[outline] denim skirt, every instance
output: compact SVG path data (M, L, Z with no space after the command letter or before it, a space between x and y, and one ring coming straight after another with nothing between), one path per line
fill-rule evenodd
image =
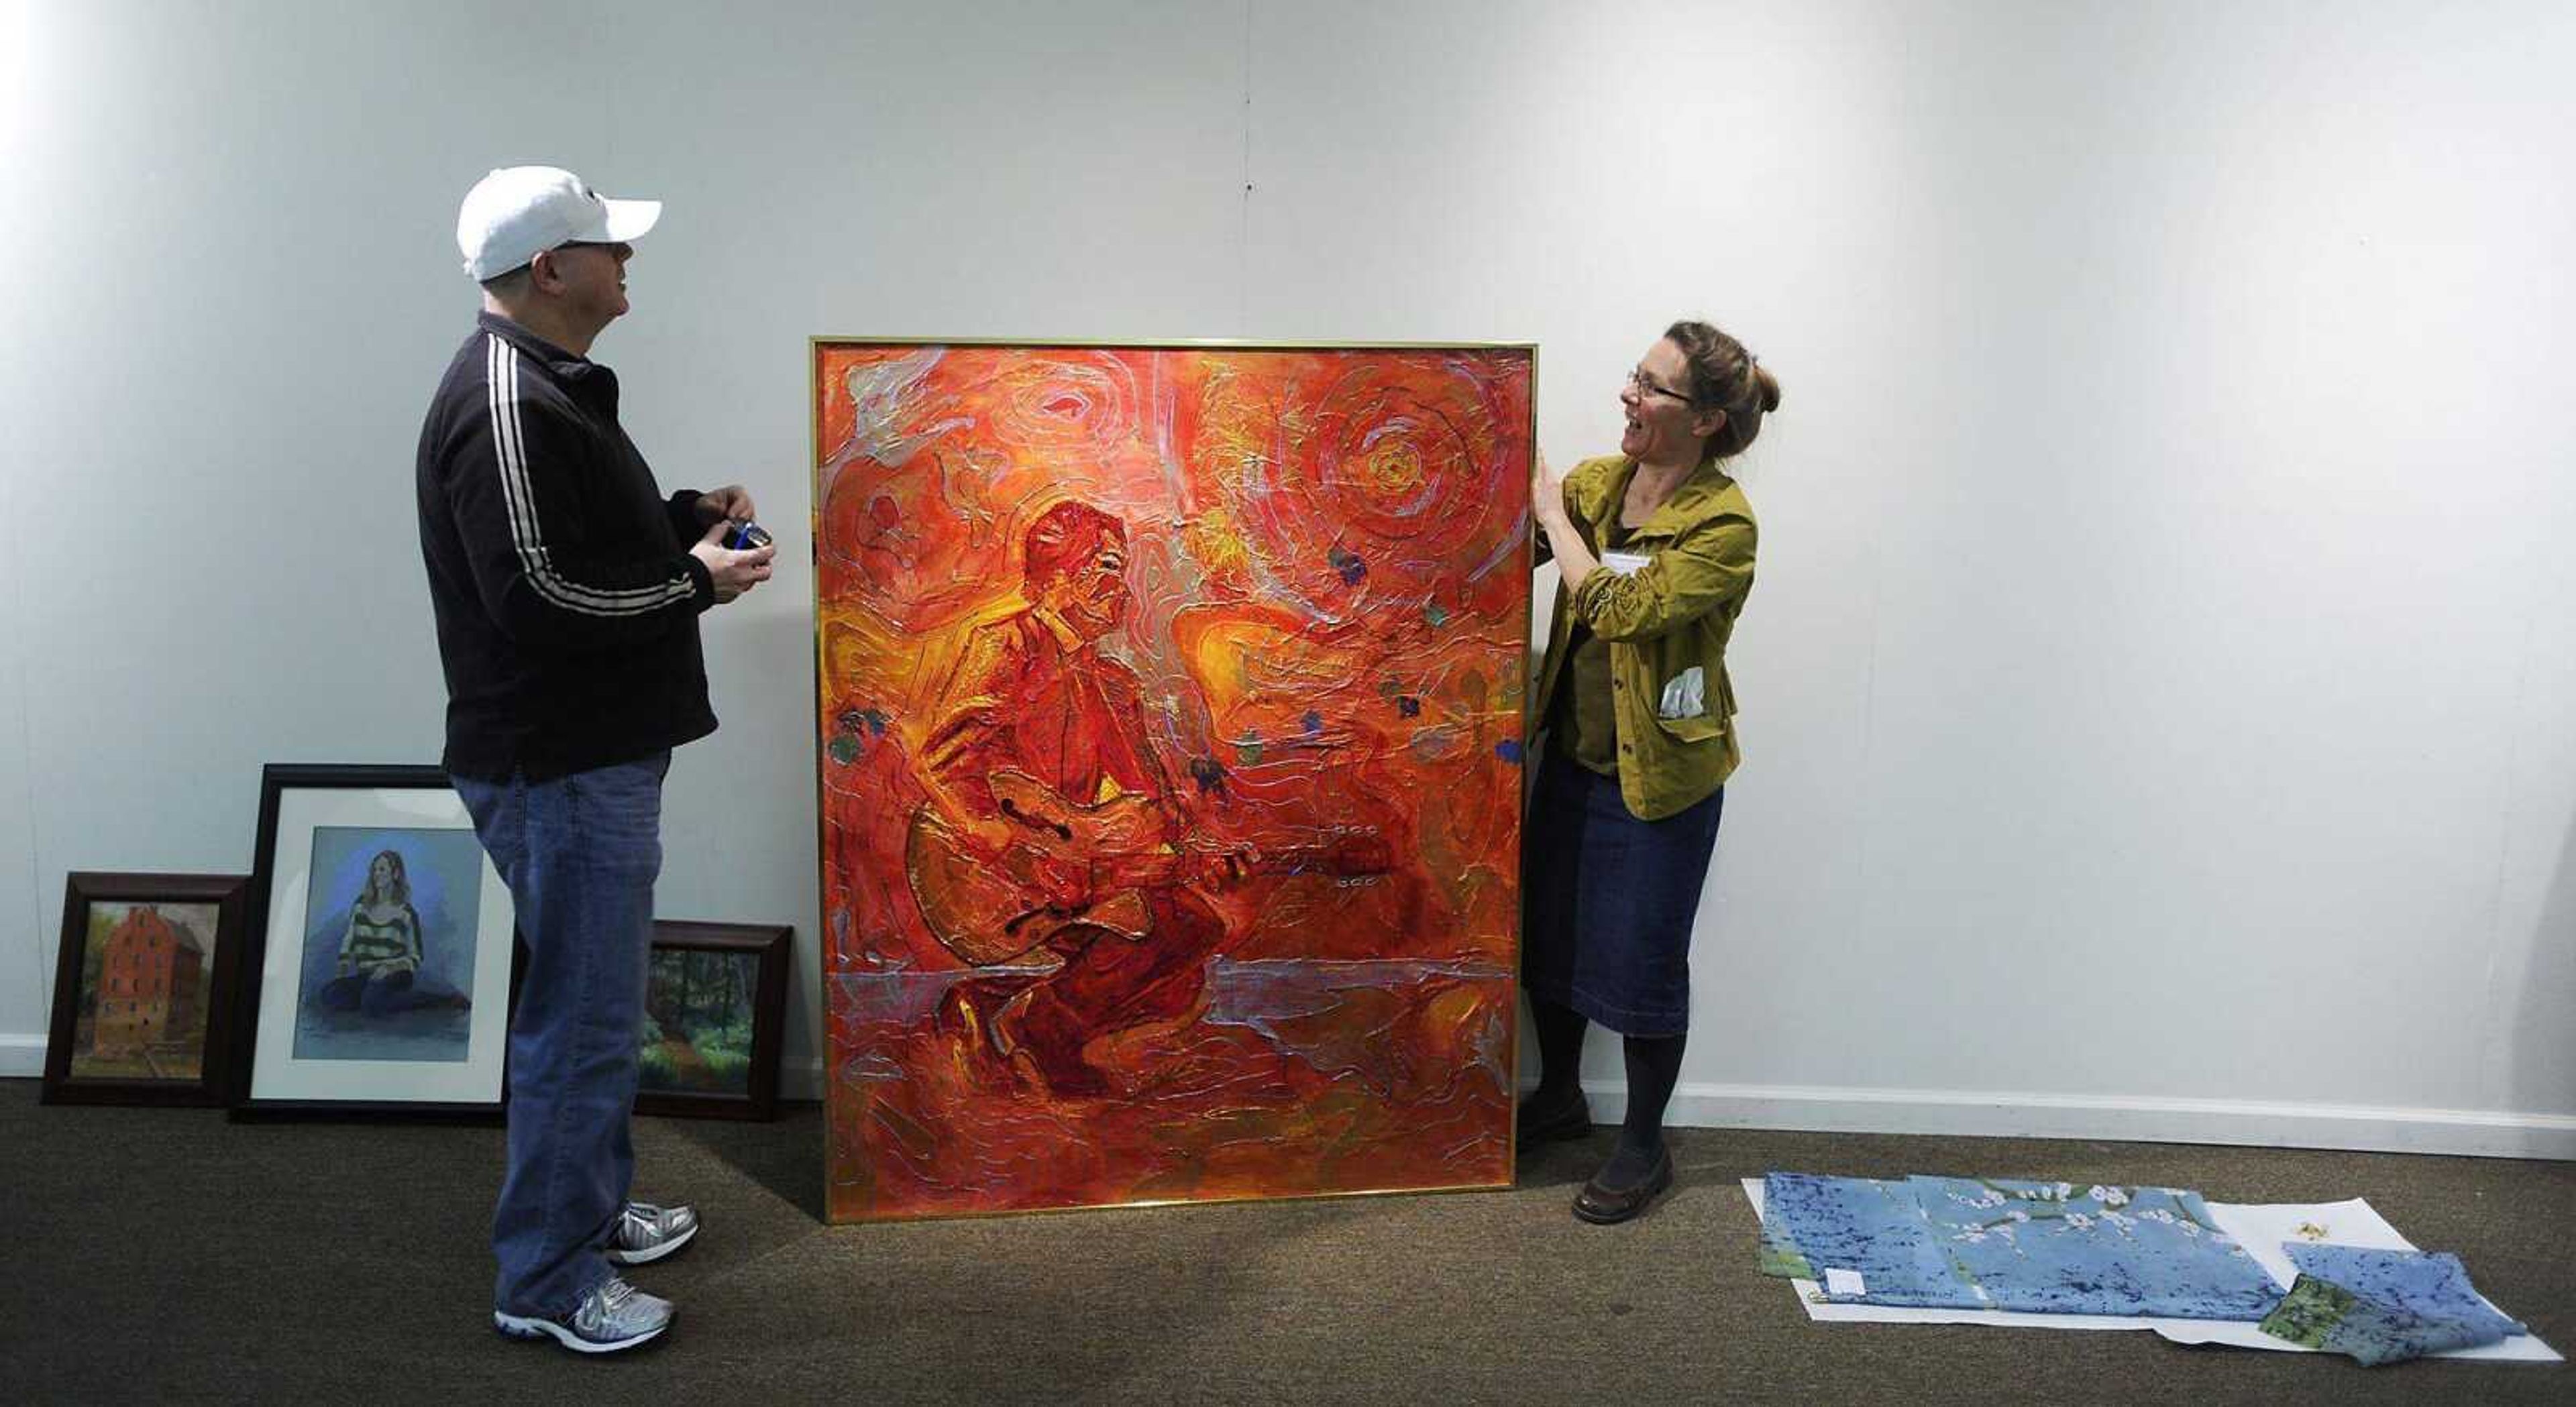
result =
M1623 1035L1654 1037L1684 1034L1690 1007L1688 957L1695 914L1711 860L1722 807L1723 788L1670 818L1641 821L1627 809L1616 778L1601 775L1551 751L1542 764L1524 843L1525 912L1521 979L1533 997L1557 1003Z

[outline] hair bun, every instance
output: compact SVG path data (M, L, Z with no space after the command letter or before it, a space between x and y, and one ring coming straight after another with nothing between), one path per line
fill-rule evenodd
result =
M1726 420L1706 442L1707 453L1720 459L1743 453L1759 433L1762 417L1779 405L1780 391L1777 380L1739 340L1702 321L1686 319L1674 322L1664 335L1682 354L1690 370L1691 406L1725 412Z

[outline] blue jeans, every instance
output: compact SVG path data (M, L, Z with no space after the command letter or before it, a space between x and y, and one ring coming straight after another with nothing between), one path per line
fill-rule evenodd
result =
M516 1315L563 1315L612 1273L603 1253L628 1196L634 1174L629 1119L639 1078L638 1054L650 950L653 892L661 861L660 792L671 758L667 752L546 781L452 779L511 894L528 961L510 1031L506 1170L493 1221L497 1308Z

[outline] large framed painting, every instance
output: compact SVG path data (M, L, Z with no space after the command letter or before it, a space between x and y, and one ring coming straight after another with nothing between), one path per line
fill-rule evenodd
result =
M41 1094L44 1103L223 1104L230 1090L231 1000L250 880L240 876L73 872L67 877L54 1006Z
M497 1116L501 1111L515 940L509 891L481 848L463 802L439 767L272 764L264 768L239 1003L243 1041L233 1109L243 1115L394 1113L427 1116Z
M639 1088L634 1111L650 1115L768 1120L775 1116L787 975L793 932L789 927L659 919L654 924L639 1060Z
M1509 1182L1534 348L1477 346L1057 345L816 339L812 351L830 1217L844 1221L1162 1202L1503 1186Z

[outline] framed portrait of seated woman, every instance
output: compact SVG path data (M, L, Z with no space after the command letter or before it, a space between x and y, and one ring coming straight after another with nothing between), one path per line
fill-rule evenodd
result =
M231 1104L236 1116L392 1114L435 1117L498 1117L502 1108L508 1018L514 987L515 920L507 888L477 841L466 807L438 766L270 764L263 772L235 1025L239 1042Z

